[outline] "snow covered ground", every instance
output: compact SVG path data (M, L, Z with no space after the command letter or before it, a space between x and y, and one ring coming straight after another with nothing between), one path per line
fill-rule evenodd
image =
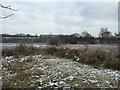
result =
M11 55L11 57L2 58L3 64L3 69L2 71L4 75L3 77L8 77L6 76L13 77L18 73L20 72L14 71L14 73L11 69L11 72L8 68L10 64L11 65L13 62L18 61L19 63L22 62L26 62L24 61L28 59L26 58L32 58L32 61L27 62L27 64L23 65L23 67L22 68L25 66L30 68L26 68L23 72L29 72L32 70L36 70L36 68L39 72L40 70L40 74L34 75L36 74L31 75L30 78L31 81L29 82L31 86L35 86L39 88L48 87L72 87L89 88L117 88L118 86L118 79L120 79L120 71L107 69L96 69L91 66L86 65L75 62L71 60L66 59L62 59L55 57L51 57L39 55L35 55L37 56L32 56L22 57L18 59L14 59ZM17 85L18 82L14 82L14 85ZM8 67L6 67L7 65Z

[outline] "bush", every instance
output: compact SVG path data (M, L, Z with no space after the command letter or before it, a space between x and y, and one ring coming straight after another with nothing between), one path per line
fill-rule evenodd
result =
M118 58L119 58L117 54L118 53L116 53L109 51L99 49L94 51L86 50L87 51L83 50L84 51L76 49L64 48L56 47L54 46L42 49L33 47L33 45L31 44L22 43L18 45L17 45L15 49L11 50L7 50L7 49L2 51L3 55L8 56L12 56L12 55L20 57L18 56L22 55L26 55L41 54L41 53L47 55L51 55L61 58L73 59L73 60L78 62L81 63L92 65L96 67L112 68L113 69L120 70L120 62Z
M19 54L22 55L27 55L34 54L35 53L37 49L31 44L23 43L18 44L15 48L16 52L15 53L19 55Z
M110 60L106 60L104 63L104 67L109 69L113 69L120 70L120 61L117 59L112 59Z
M111 52L107 52L103 50L95 50L97 51L90 52L90 51L85 53L81 53L79 57L79 61L78 62L86 64L92 65L98 68L101 67L108 68L109 69L113 69L120 70L120 61L119 61L117 57L116 59L116 55Z
M7 76L3 77L3 81L2 79L3 85L1 85L5 88L29 88L30 86L30 77L28 73L22 72L17 73L15 76L13 76L9 77L11 76Z
M26 55L24 56L29 55L31 55L36 54L40 51L31 44L27 43L20 43L17 45L16 46L14 49L3 49L2 51L2 55L5 56L12 56L19 57L21 55Z
M4 49L2 51L2 56L12 56L14 54L14 50Z
M51 48L46 48L45 50L46 54L53 55L54 55L60 58L64 58L73 59L77 56L79 56L79 51L74 49L62 48L50 47Z
M41 71L41 70L37 68L33 68L33 64L34 66L37 62L38 63L36 59L29 57L27 58L21 62L22 61L17 60L10 62L7 67L6 66L8 72L6 73L7 72L3 72L3 76L2 80L3 84L2 86L5 88L27 88L31 87L32 82L31 80L32 78L30 77L35 76L40 76L42 72Z
M58 46L62 43L61 42L59 38L51 38L48 43L49 44L53 46Z
M59 48L55 54L57 57L62 58L66 57L67 49L61 48Z
M57 48L53 47L48 48L44 49L46 54L52 55L56 55L54 54L58 51Z
M101 50L95 50L97 51L90 52L90 51L86 53L87 54L83 56L85 56L85 60L84 63L93 65L98 66L99 66L104 62L102 61L106 60L107 56L105 52Z
M80 52L78 50L74 49L68 49L67 53L66 58L70 59L74 59L74 58L78 57Z

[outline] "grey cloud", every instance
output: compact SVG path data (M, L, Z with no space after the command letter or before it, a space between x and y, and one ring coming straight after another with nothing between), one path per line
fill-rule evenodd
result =
M32 3L26 2L28 3L14 3L13 6L20 9L20 11L16 12L15 11L15 15L4 21L3 33L22 33L20 32L39 34L46 33L50 34L49 33L65 34L63 33L70 34L76 32L80 33L85 30L93 34L96 34L101 27L105 26L109 28L112 32L115 32L117 29L117 19L117 8L116 4L112 3L99 3L101 4L93 3L70 3L49 3Z

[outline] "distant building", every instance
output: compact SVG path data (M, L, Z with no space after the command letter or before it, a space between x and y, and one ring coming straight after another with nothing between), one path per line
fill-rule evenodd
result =
M27 42L25 41L30 42L45 43L48 43L51 38L55 38L59 36L57 35L44 35L36 36L35 34L35 36L27 34L17 34L13 35L5 34L0 34L1 38L2 36L2 41L3 43L7 43L12 42L10 43L24 42L24 41Z
M41 43L48 43L50 39L58 37L58 35L53 35L49 34L51 35L40 35L39 38Z

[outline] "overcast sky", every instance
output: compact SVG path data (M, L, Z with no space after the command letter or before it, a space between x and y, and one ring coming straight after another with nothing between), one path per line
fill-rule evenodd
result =
M14 15L6 19L2 20L2 33L16 34L20 33L39 34L37 35L44 34L65 34L80 33L84 31L88 31L91 34L95 36L97 36L99 31L101 27L105 27L113 33L118 32L118 3L116 2L92 2L15 2L13 3L4 3L4 5L7 5L11 4L12 6L12 8L20 9L19 11L15 12L3 9L2 10L2 14L3 16L8 15L12 13L14 13Z

